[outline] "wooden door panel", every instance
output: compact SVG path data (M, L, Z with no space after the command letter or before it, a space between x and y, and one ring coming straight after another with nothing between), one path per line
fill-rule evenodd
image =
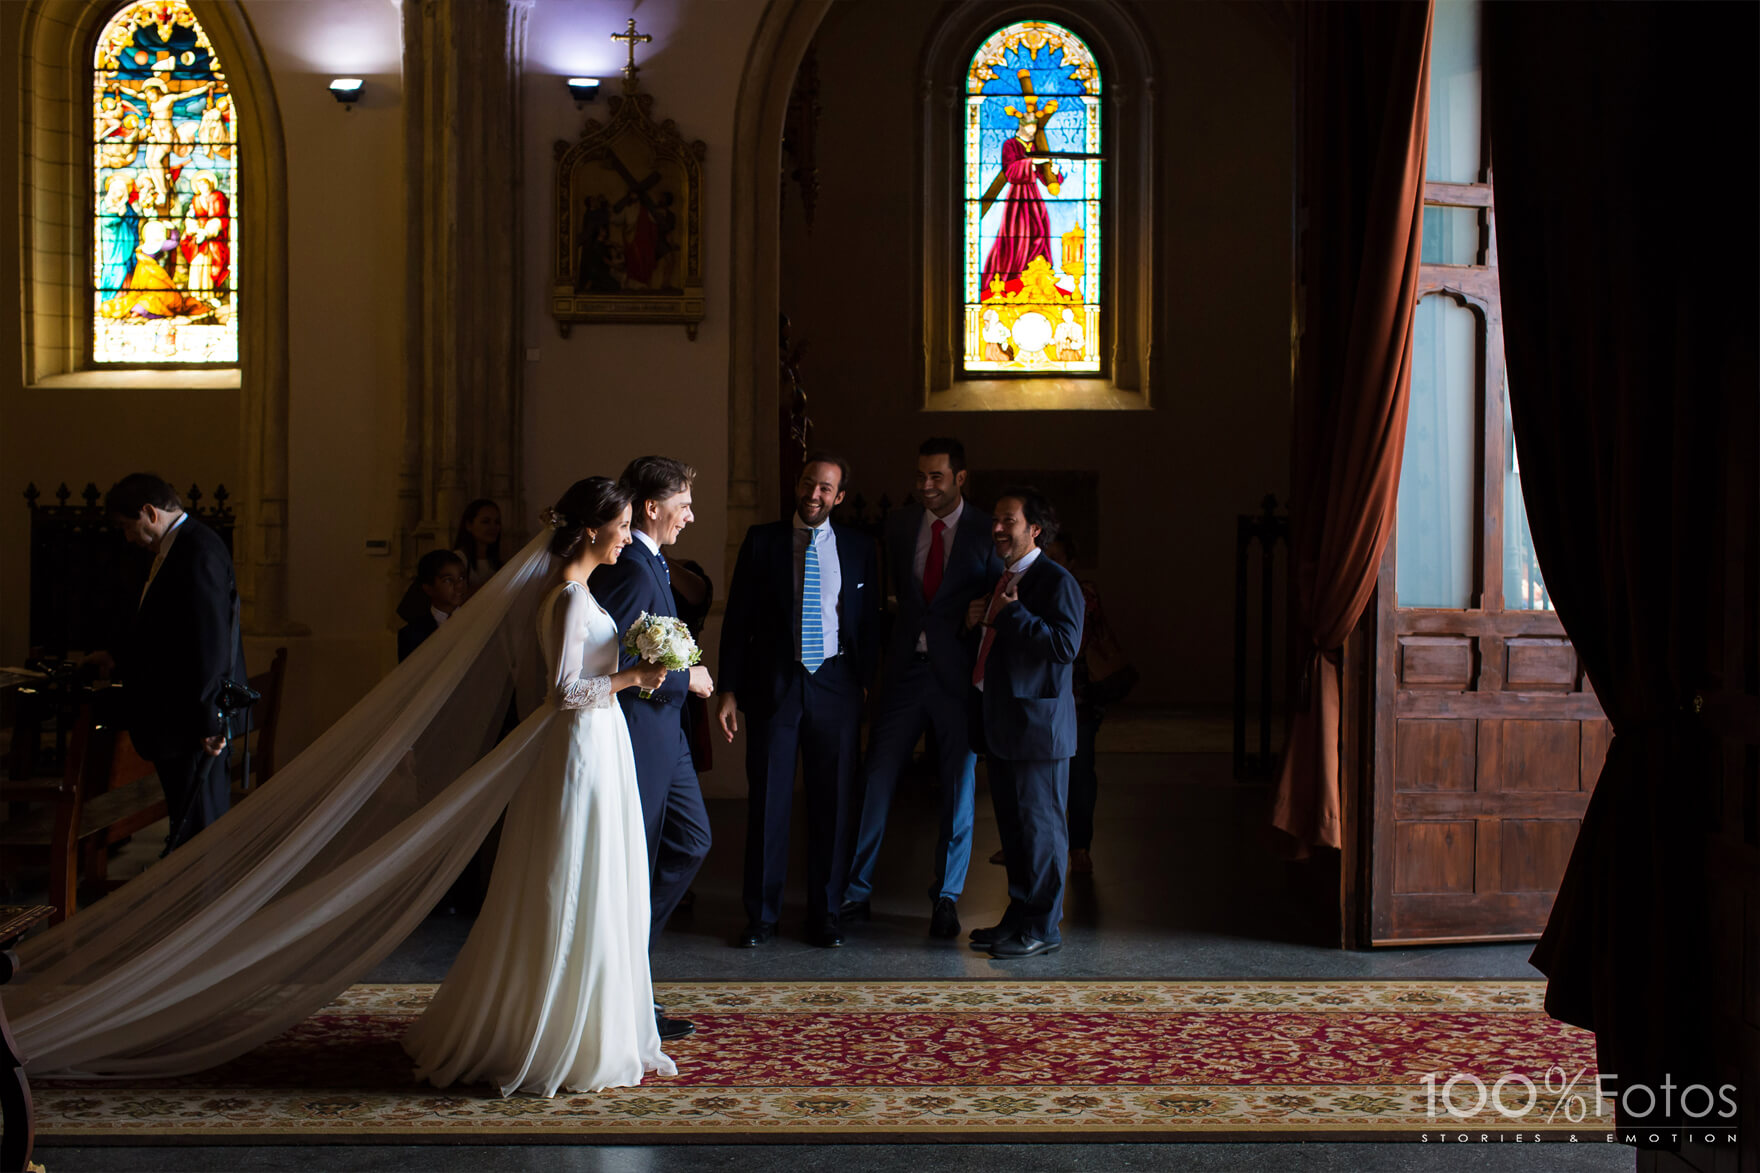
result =
M1474 655L1473 641L1463 636L1409 635L1400 639L1399 676L1400 686L1405 689L1433 688L1458 691L1467 688L1472 680Z
M1498 728L1501 745L1499 759L1499 789L1506 791L1577 791L1581 790L1579 754L1581 739L1580 722L1567 720L1501 720L1481 723Z
M1475 785L1476 765L1476 722L1471 720L1416 720L1400 722L1402 734L1397 743L1397 777L1401 780L1400 791L1472 791Z
M1574 648L1568 640L1517 636L1506 640L1506 666L1504 674L1504 689L1518 691L1572 691L1578 676L1578 662Z
M1451 821L1405 822L1399 825L1396 837L1395 892L1402 894L1472 894L1474 887L1477 825L1473 819Z
M1503 861L1500 888L1505 893L1537 892L1552 896L1561 880L1580 825L1580 819L1526 819L1505 817L1500 821Z
M1610 722L1603 720L1586 720L1581 723L1582 733L1582 743L1580 755L1580 788L1585 792L1591 791L1604 766L1612 735Z
M1397 938L1377 938L1375 944L1425 943L1438 944L1533 939L1539 931L1520 926L1544 925L1555 895L1548 892L1492 893L1467 898L1451 894L1411 894L1398 897L1401 906L1399 922L1410 936ZM1519 926L1507 931L1498 931L1498 925Z

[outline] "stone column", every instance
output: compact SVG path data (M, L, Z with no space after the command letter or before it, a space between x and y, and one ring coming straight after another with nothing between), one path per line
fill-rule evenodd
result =
M523 364L519 355L522 306L520 275L521 83L530 0L408 0L403 4L407 234L404 426L398 489L399 556L393 591L402 588L423 551L448 544L464 503L480 495L499 501L510 542L526 530L520 473Z

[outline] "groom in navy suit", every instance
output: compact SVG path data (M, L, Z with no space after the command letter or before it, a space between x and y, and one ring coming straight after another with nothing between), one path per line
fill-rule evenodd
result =
M837 457L816 452L808 456L796 488L797 509L792 519L753 526L742 543L728 593L720 650L718 719L730 743L737 731L739 710L747 715L748 814L743 895L749 924L736 945L754 948L772 939L779 918L787 865L797 751L802 765L808 822L808 937L816 946L841 946L838 911L846 883L859 800L855 788L862 705L878 661L877 601L880 587L874 541L857 531L830 522L831 511L843 498L849 465Z
M961 496L967 477L963 444L955 438L929 438L918 448L916 488L920 504L896 511L887 517L885 543L897 612L888 643L880 697L870 731L864 764L861 817L842 913L847 918L868 919L876 863L898 779L925 731L929 731L940 783L940 816L931 887L930 935L950 939L960 932L956 903L962 891L971 852L974 819L975 759L967 728L966 701L973 661L961 628L970 600L987 592L1003 571L991 537L989 520Z
M1067 838L1066 815L1070 759L1076 750L1077 728L1071 670L1082 641L1085 601L1076 579L1041 551L1056 535L1056 519L1047 501L1033 488L1010 488L997 500L990 529L1005 569L986 598L975 599L966 616L978 641L972 677L973 739L986 750L990 788L1007 867L1009 906L999 925L971 931L972 942L999 958L1029 957L1059 948Z
M651 935L662 929L688 889L710 847L710 827L683 724L682 709L687 693L705 697L714 692L709 670L698 664L687 671L671 671L647 700L634 688L619 694L630 735L644 818L651 877ZM619 480L632 491L632 541L617 561L597 568L588 583L592 594L625 634L641 614L674 616L676 612L663 546L672 545L693 517L691 491L695 469L670 457L648 456L631 461ZM678 1038L694 1030L690 1022L665 1017L656 1005L661 1039ZM631 667L637 658L620 650L619 669Z

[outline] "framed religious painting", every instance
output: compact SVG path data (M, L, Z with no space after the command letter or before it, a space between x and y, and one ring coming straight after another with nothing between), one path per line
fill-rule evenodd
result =
M682 323L693 341L704 314L701 231L703 141L685 141L672 120L657 122L652 117L653 98L626 81L624 94L611 97L609 122L588 119L578 142L557 141L556 242L551 308L565 339L575 323Z

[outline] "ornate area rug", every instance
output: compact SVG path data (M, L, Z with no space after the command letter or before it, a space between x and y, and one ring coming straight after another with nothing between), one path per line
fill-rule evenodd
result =
M483 1089L437 1090L414 1084L397 1038L428 1002L431 985L360 985L285 1036L222 1068L185 1078L107 1083L35 1081L41 1143L443 1142L558 1143L1150 1139L1369 1139L1463 1130L1554 1134L1609 1126L1611 1105L1595 1105L1593 1036L1545 1017L1540 982L938 982L677 983L659 990L669 1012L695 1020L699 1033L668 1047L681 1073L629 1090L502 1099ZM1473 1105L1502 1078L1491 1102Z

